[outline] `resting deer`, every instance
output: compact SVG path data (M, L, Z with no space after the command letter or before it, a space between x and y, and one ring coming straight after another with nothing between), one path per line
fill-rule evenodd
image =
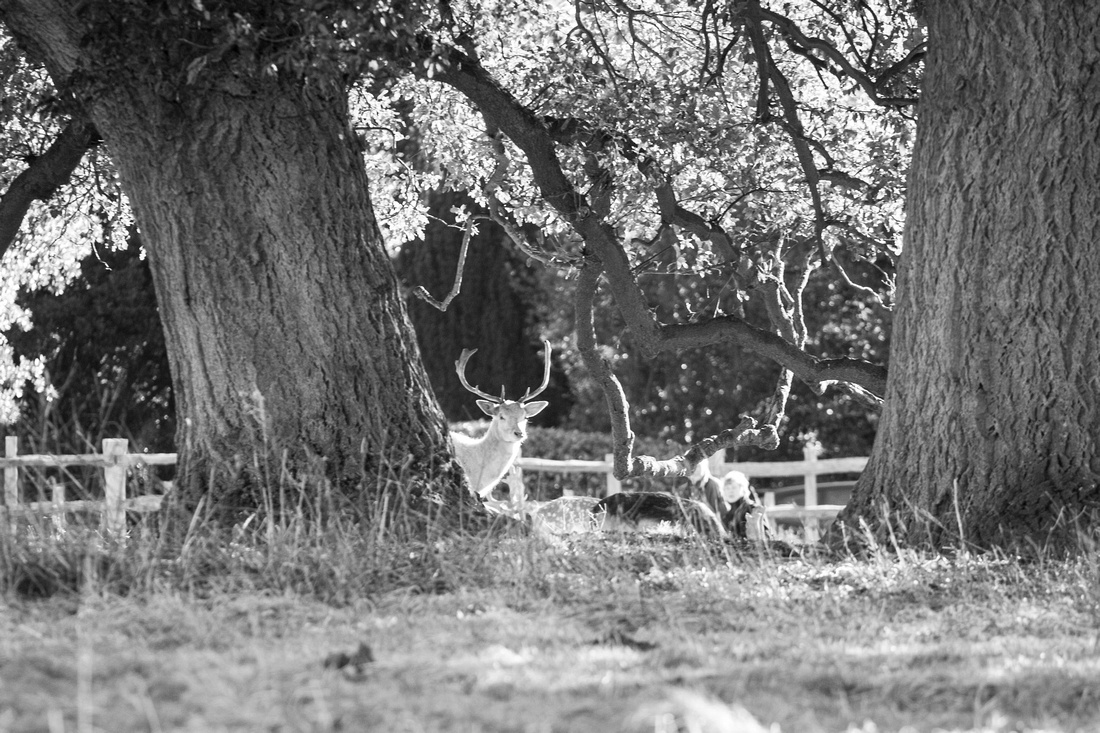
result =
M712 536L726 536L726 531L719 518L711 508L701 501L683 498L664 492L620 492L603 498L589 510L597 520L603 515L602 530L643 530L658 527L663 523L697 531L702 534Z
M467 476L472 491L487 499L519 455L521 443L527 438L526 428L527 420L542 411L549 403L545 401L530 401L548 387L551 362L551 346L544 338L544 372L541 385L532 392L529 388L518 401L506 400L503 387L499 398L488 394L469 384L465 375L466 363L477 350L465 349L456 363L456 370L463 388L482 398L476 401L479 408L491 418L490 426L484 435L477 439L451 432L457 459Z

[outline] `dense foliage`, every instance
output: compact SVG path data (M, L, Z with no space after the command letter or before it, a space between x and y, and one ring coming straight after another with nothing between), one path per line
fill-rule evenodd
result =
M913 129L911 116L923 47L923 31L900 4L787 4L782 13L749 1L722 10L663 1L649 4L445 4L440 11L432 58L439 65L426 73L373 79L357 105L371 155L385 161L411 128L418 132L413 156L380 168L374 185L394 194L381 198L382 224L398 239L422 229L424 212L409 204L408 191L443 186L467 191L532 259L558 270L569 296L576 321L553 327L569 362L587 377L572 380L579 397L575 424L696 441L731 426L738 414L749 412L771 427L786 429L790 372L743 368L743 356L775 346L759 333L778 334L794 351L881 364L885 359L885 310L892 297L894 259L900 251L904 176ZM606 277L607 290L595 293L596 340L582 344L587 317L576 293L573 278L586 268ZM798 375L810 385L795 398L836 415L854 411L846 396L820 396L826 373L804 368ZM627 398L632 426L592 417L615 376ZM872 427L866 423L837 442L844 449L865 444ZM881 396L882 372L862 385ZM807 425L793 424L800 437L823 432ZM765 433L758 444L777 446Z
M80 262L80 272L61 295L42 289L24 295L18 302L30 312L35 327L25 332L15 328L8 334L12 347L21 358L40 359L52 387L46 394L24 398L19 432L31 440L34 450L57 453L98 452L102 438L129 438L132 451L171 452L175 421L174 401L163 333L157 312L151 276L136 236L125 250L102 250Z
M635 434L695 443L748 413L787 432L782 447L797 453L797 442L814 436L838 452L866 452L875 407L834 390L821 394L825 372L800 372L807 385L791 391L789 371L759 359L761 333L779 335L793 353L884 363L894 259L900 250L905 173L912 133L911 115L924 41L922 29L900 1L768 4L751 1L720 7L668 0L637 3L466 2L314 5L89 3L84 10L101 31L93 42L117 49L102 57L123 72L150 54L179 55L187 72L162 79L168 94L200 93L213 69L230 63L264 74L298 75L324 87L338 77L350 89L355 130L367 161L378 220L394 250L424 235L431 192L458 191L477 204L453 209L454 225L487 226L487 217L506 230L550 294L532 328L550 334L577 398L570 424L601 429L618 428L617 419L604 418L606 385L584 356L598 354L623 383ZM10 273L34 271L62 283L72 278L92 242L118 241L131 219L105 156L94 150L53 198L35 204L22 235L6 255ZM5 85L22 102L5 106L5 133L7 182L19 172L18 150L41 150L71 110L5 37ZM595 294L597 342L588 348L577 342L577 275L596 255L609 287ZM691 335L678 347L654 346L650 324L665 327L748 324L751 338ZM608 252L622 252L625 264L614 271ZM7 290L32 284L10 275ZM635 279L640 297L626 303L632 283ZM593 238L590 221L611 239ZM131 37L140 54L119 41ZM547 180L567 187L555 194Z

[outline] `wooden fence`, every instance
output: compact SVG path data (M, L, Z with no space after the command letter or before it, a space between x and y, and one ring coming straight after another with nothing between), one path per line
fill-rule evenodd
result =
M789 504L776 505L774 491L765 491L762 496L769 518L799 520L806 524L808 533L816 533L816 524L834 519L844 505L818 503L818 477L822 475L862 472L868 461L868 457L853 457L820 459L820 447L810 444L803 447L803 461L751 462L729 463L725 461L725 451L720 451L708 460L711 473L718 478L733 470L741 471L749 478L801 478L804 491L803 505ZM540 471L564 473L601 473L606 475L605 496L622 491L621 484L613 475L613 457L609 453L603 461L560 461L522 457L517 460L516 467L507 479L511 487L522 487L522 471Z
M100 513L103 527L109 531L119 531L125 528L125 515L126 511L151 512L160 508L163 497L158 494L126 498L127 472L134 467L144 465L174 465L177 458L176 453L160 454L128 453L128 441L124 439L103 439L102 454L49 455L18 455L18 437L5 437L5 455L0 460L3 476L4 514L15 515L31 513L50 515L55 523L63 523L65 512L86 511ZM36 468L61 468L71 466L103 467L104 500L66 500L64 483L51 482L49 500L23 501L20 478L21 469Z
M3 472L3 510L9 514L30 513L48 514L61 522L66 511L88 511L101 513L104 528L112 532L124 529L126 511L149 512L160 509L162 495L126 497L127 471L137 466L174 465L177 459L176 453L152 454L128 452L128 442L124 439L103 439L101 454L71 455L18 455L18 438L8 436L5 440L5 455L0 461ZM804 505L775 505L774 492L764 492L763 499L770 517L777 519L795 519L811 524L836 517L842 505L819 505L817 499L818 475L861 472L869 459L862 457L820 459L816 446L805 446L803 461L726 463L723 451L710 458L709 465L712 474L719 477L732 470L740 471L750 478L773 477L797 477L803 479ZM103 468L104 500L66 500L64 485L53 483L49 500L24 501L20 489L20 470L30 468L55 468L69 466L97 466ZM605 474L606 479L605 496L622 491L621 483L613 476L612 456L608 454L604 461L556 460L521 457L507 480L512 487L522 488L522 472L583 473Z

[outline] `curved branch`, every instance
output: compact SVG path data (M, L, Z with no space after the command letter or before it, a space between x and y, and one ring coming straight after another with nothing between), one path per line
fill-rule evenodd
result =
M614 475L620 479L642 476L670 477L675 476L690 477L698 464L721 449L742 445L754 445L769 449L779 447L777 424L768 424L758 428L755 420L743 414L738 425L703 440L683 454L663 461L649 455L634 455L633 450L635 436L630 428L629 407L623 388L607 361L599 355L595 336L594 313L594 299L603 270L597 261L589 260L581 267L575 297L575 315L578 350L586 367L598 383L604 395L611 420L613 449Z
M31 205L35 200L46 201L63 185L67 182L87 151L99 143L99 136L93 124L82 116L73 118L44 153L30 161L28 167L17 176L0 199L0 256L8 249L14 240Z
M809 54L809 50L818 51L842 69L844 74L859 84L871 100L880 106L895 107L905 107L915 105L917 100L909 97L881 97L878 88L878 82L857 68L832 44L822 39L808 36L789 18L773 11L762 8L757 3L753 3L752 9L759 18L769 21L778 28L783 35L800 45L805 51L791 48L813 62L819 61ZM887 70L891 76L897 73L903 68L921 58L924 53L916 54L911 52L902 61Z
M488 123L507 135L525 154L535 182L542 196L578 233L609 275L609 286L631 329L643 342L656 339L658 324L648 310L648 304L633 274L628 256L612 227L597 215L586 198L574 188L565 175L555 149L554 139L547 127L535 114L499 85L477 61L456 48L434 48L442 68L436 69L431 77L456 89L477 107Z
M474 59L454 48L437 49L443 67L435 71L433 79L447 84L463 94L481 111L487 121L509 137L526 155L535 181L543 196L575 229L599 263L620 313L643 352L650 353L703 346L725 340L737 343L790 369L796 376L812 385L835 380L850 381L877 395L884 395L886 374L884 367L853 359L819 359L807 354L774 334L752 326L733 316L721 316L707 322L663 326L655 318L637 282L625 250L611 227L595 214L584 196L575 190L561 168L551 132L541 120L496 82ZM586 327L578 320L578 341ZM594 375L600 374L600 365L590 365ZM590 265L581 271L591 273L595 265ZM616 438L616 442L628 440L625 434ZM591 349L595 350L594 331Z
M754 46L757 50L760 73L770 79L779 99L786 127L800 165L806 178L815 218L815 237L824 262L827 257L822 237L826 224L826 218L819 185L820 175L799 116L797 104L787 79L773 59L759 22L760 14L764 12L760 7L758 0L752 0L747 4L753 13L752 21L747 23L747 29Z
M469 244L475 221L471 218L467 221L458 259L454 281L451 289L442 301L435 299L423 285L418 285L412 290L412 294L427 303L441 312L446 312L452 300L460 294L465 264L467 256Z
M720 342L734 343L767 358L792 371L798 378L812 386L828 382L842 381L856 384L878 397L885 395L887 371L885 367L860 360L848 358L821 359L810 355L773 333L752 325L735 316L725 315L703 322L661 326L657 351L677 351L689 348L696 348Z
M670 180L666 178L656 186L655 192L662 220L675 224L693 233L701 240L710 242L721 250L727 261L736 262L740 259L741 251L735 246L726 232L716 224L709 223L701 216L680 205Z

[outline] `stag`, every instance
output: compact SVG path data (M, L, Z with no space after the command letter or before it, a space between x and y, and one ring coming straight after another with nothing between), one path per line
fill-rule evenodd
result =
M551 362L551 346L544 338L544 372L541 385L532 392L529 388L520 399L515 401L506 399L503 386L499 398L482 391L478 387L470 385L465 375L466 363L477 350L465 349L456 363L456 371L463 387L480 398L475 403L491 420L488 430L478 439L451 432L457 460L467 475L472 491L487 499L492 491L511 467L519 454L521 444L527 437L527 420L541 412L549 403L545 401L530 401L548 387Z

